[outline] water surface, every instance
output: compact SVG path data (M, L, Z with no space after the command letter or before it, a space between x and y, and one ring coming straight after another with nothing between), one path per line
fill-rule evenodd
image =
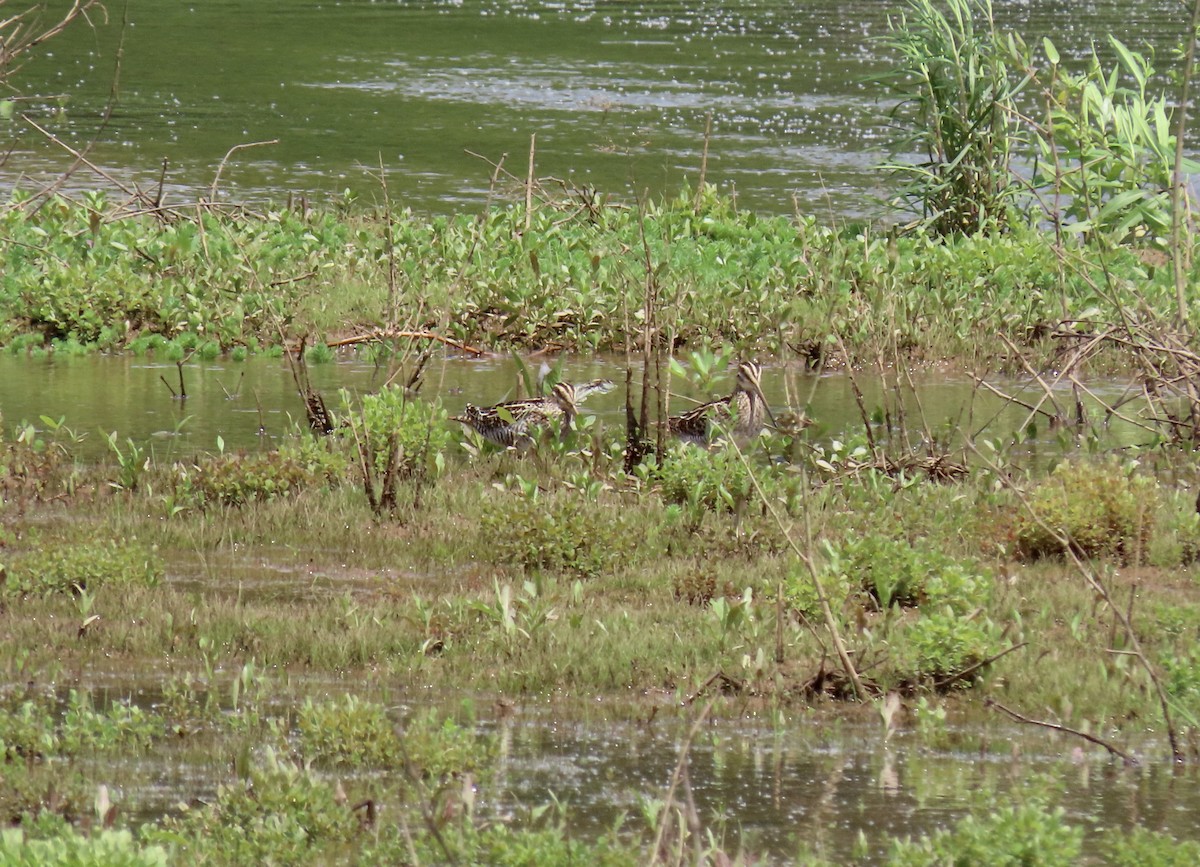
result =
M282 200L290 193L318 198L355 194L378 197L381 164L393 199L423 212L444 213L480 206L494 195L509 197L527 174L531 137L536 136L536 175L557 190L556 180L622 195L670 192L699 177L710 116L707 179L736 194L741 206L765 212L857 216L878 214L875 198L887 196L886 177L875 169L895 131L887 118L893 101L869 79L888 68L878 39L906 4L876 0L615 1L422 0L315 2L311 0L145 0L128 4L128 25L121 28L122 7L110 6L110 23L68 32L23 72L26 92L66 97L30 106L31 115L77 148L95 139L90 158L125 183L181 200L208 192L226 151L239 144L278 142L236 153L221 173L220 194L238 201ZM1147 43L1169 65L1168 49L1185 29L1184 8L1171 0L996 2L997 22L1037 42L1052 34L1067 64L1076 64L1111 31L1137 48ZM15 134L17 148L0 168L0 186L44 180L68 165L70 157L27 127L0 122L0 142ZM117 63L121 43L118 101L102 125ZM86 172L75 176L67 188L105 186ZM495 164L503 164L497 188L491 184Z
M288 365L282 359L260 356L241 361L188 362L182 368L185 399L180 399L180 370L175 363L130 355L49 355L37 358L0 354L0 413L9 432L22 421L47 430L45 418L62 423L82 440L75 449L80 457L96 459L108 452L103 435L115 432L120 440L147 444L155 457L164 460L187 458L218 449L218 436L226 449L270 448L305 422L304 408ZM963 429L1001 441L1027 437L1028 410L980 389L969 375L929 372L913 375L919 402L909 397L906 421L916 444L923 435L922 418L934 435ZM845 373L812 374L798 364L776 363L764 366L763 389L775 410L806 408L817 424L806 437L819 445L862 427L853 381ZM443 356L428 366L420 397L439 400L450 414L459 413L467 402L485 406L520 396L521 375L512 357L473 359ZM392 371L348 354L335 363L309 365L311 382L335 412L342 406L342 393L350 400L383 387ZM606 377L618 385L611 393L591 397L582 410L603 425L624 430L624 359L598 356L562 360L563 377L576 382ZM720 375L706 393L677 378L672 382L672 413L680 413L701 401L727 395L733 386L733 375ZM864 372L855 377L869 415L886 402L894 406L894 374L885 381ZM1019 380L991 379L1001 390L1032 406L1043 397L1042 389ZM1130 445L1147 440L1147 433L1116 422L1101 429L1111 444ZM1090 388L1108 402L1116 402L1127 389L1123 379L1092 382ZM1052 445L1060 435L1040 419L1032 445ZM1062 385L1055 395L1064 409L1074 407L1071 389ZM1093 419L1100 417L1100 408L1088 400ZM537 360L526 363L537 370Z

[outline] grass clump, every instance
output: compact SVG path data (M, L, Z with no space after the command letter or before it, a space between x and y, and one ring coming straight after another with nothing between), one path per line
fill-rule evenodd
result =
M481 518L481 544L490 557L528 572L539 571L593 578L614 571L622 565L633 551L634 527L628 515L613 507L583 500L568 491L546 496L491 497L485 506Z
M328 484L345 471L347 464L345 457L310 439L299 439L294 443L277 450L255 453L220 454L201 461L183 473L176 483L176 502L202 508L210 506L240 507L251 501L265 501L280 497L291 497L311 488Z
M1138 475L1114 460L1087 462L1075 460L1061 463L1050 476L1036 485L1028 499L1028 508L1016 516L1015 536L1019 554L1031 559L1062 554L1064 540L1079 557L1114 557L1126 563L1140 564L1148 558L1158 507L1157 484L1154 479Z
M0 862L8 867L166 867L170 862L168 849L158 845L142 845L136 842L131 831L104 829L89 835L82 834L65 825L60 834L53 837L39 838L29 835L21 828L11 828L0 831Z
M999 807L984 815L968 815L953 826L917 840L906 839L894 842L887 863L892 867L939 867L943 865L1038 865L1042 867L1068 867L1077 863L1082 851L1083 829L1067 824L1063 808L1050 808L1037 799L1026 803Z
M54 543L15 558L7 572L6 593L19 596L67 593L77 595L107 586L156 586L162 578L163 566L156 552L133 540L122 539L106 542Z

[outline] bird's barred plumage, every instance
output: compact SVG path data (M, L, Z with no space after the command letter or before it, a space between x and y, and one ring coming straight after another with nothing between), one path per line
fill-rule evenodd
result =
M672 434L687 442L702 444L709 442L716 429L740 439L752 438L762 432L766 420L773 418L761 389L761 367L754 361L745 361L738 364L736 385L733 392L727 397L700 405L687 412L669 419L669 429Z
M482 408L467 403L462 415L451 418L469 427L491 442L504 447L527 447L538 433L556 421L564 432L572 427L577 411L578 398L576 388L569 383L559 382L547 396L505 402Z

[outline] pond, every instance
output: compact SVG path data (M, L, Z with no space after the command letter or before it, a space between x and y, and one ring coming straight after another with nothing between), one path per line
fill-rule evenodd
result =
M7 430L24 421L46 430L48 421L63 424L81 439L75 450L81 457L100 458L108 451L105 434L149 445L149 453L159 460L183 459L218 450L218 436L226 449L265 449L304 423L304 408L288 365L283 359L258 356L240 362L221 360L176 364L147 356L90 354L85 356L49 355L36 359L0 354L0 412ZM814 374L801 365L776 363L764 366L763 391L775 409L806 407L817 424L808 438L819 443L862 424L853 386L859 384L868 414L893 397L895 374L889 372L886 386L877 373L863 372L853 379L844 373ZM964 428L1003 442L1021 432L1029 418L1029 410L978 387L970 375L935 372L912 374L919 401L907 399L910 428L920 430L923 419L935 435ZM442 356L427 367L421 397L440 400L450 414L460 413L467 402L485 406L518 396L519 368L512 357L467 358ZM582 410L606 427L623 430L625 365L622 357L563 358L563 377L576 382L605 378L618 385L610 393L591 396ZM308 365L311 382L334 411L340 406L339 390L351 396L380 389L389 379L389 369L348 354L336 362ZM681 413L699 401L730 393L734 376L721 373L707 395L674 377L671 413ZM1044 396L1042 388L1011 379L989 377L987 381L1030 406ZM1113 444L1129 445L1148 440L1148 434L1118 420L1101 428ZM1089 383L1089 391L1111 405L1126 393L1126 382L1116 379ZM1031 448L1053 445L1060 435L1040 416L1034 430L1022 433ZM1063 408L1075 407L1070 385L1059 385L1056 396ZM1101 418L1101 408L1091 399L1084 399L1092 419ZM539 361L525 361L526 367L537 372ZM640 385L640 367L636 367L635 390ZM186 399L179 399L181 373Z
M492 738L497 753L492 776L478 787L477 814L523 826L534 809L556 801L566 806L571 836L587 839L601 836L621 822L631 831L647 827L654 802L664 798L686 744L689 794L677 793L678 803L691 799L699 819L730 852L744 850L755 864L791 864L803 845L847 865L884 863L892 838L918 837L948 826L991 798L1000 804L1025 802L1031 789L1054 791L1069 823L1090 829L1085 854L1096 858L1098 832L1141 827L1166 832L1181 840L1196 839L1195 814L1200 808L1200 777L1194 767L1176 768L1161 760L1164 744L1146 740L1145 764L1130 768L1075 739L1001 722L908 722L886 740L877 718L857 721L836 718L843 711L830 708L709 720L689 743L690 719L700 713L701 702L677 714L664 694L666 711L657 722L630 720L623 709L610 718L602 702L583 712L557 707L553 697L525 696L515 712L481 711L477 730ZM96 779L118 782L122 803L139 822L179 813L184 804L210 801L227 773L227 755L236 748L201 749L186 740L162 744L150 753L97 763ZM405 717L443 701L435 690L426 696L401 693L377 697ZM315 701L342 692L338 684L299 680L289 685ZM138 698L134 700L153 705L153 691Z
M31 115L76 148L95 140L90 159L127 185L154 192L161 183L174 202L209 194L228 149L257 142L274 143L237 151L220 172L219 193L232 201L283 201L290 193L317 199L352 194L381 199L380 166L393 201L427 213L452 213L481 206L497 194L508 200L527 174L531 141L535 137L537 177L624 195L675 193L685 180L695 185L707 150L707 180L736 195L740 206L765 213L878 216L886 175L876 169L892 136L886 91L867 80L887 69L878 39L905 4L875 0L744 0L740 2L429 0L314 2L310 0L213 0L197 4L151 0L109 9L109 22L68 32L22 72L24 90L61 98L34 105ZM997 22L1036 42L1052 34L1067 64L1077 62L1109 33L1157 51L1161 65L1185 28L1185 10L1170 0L996 2ZM0 187L30 186L65 169L72 159L31 128L0 121L0 142L15 137L15 150L0 162ZM68 190L106 185L82 170L69 181ZM121 44L119 97L104 120ZM498 188L490 182L501 162Z

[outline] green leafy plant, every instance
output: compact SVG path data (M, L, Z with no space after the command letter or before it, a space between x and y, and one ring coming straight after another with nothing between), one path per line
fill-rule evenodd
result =
M1075 459L1059 465L1049 477L1035 486L1028 496L1028 508L1018 512L1015 518L1015 532L1018 549L1024 556L1032 558L1059 555L1063 550L1063 539L1079 555L1085 557L1115 557L1129 563L1141 563L1147 559L1159 505L1157 484L1154 479L1136 474L1131 467L1123 467L1114 460L1095 462Z
M890 867L932 867L949 864L1036 865L1043 867L1068 867L1077 863L1082 851L1083 829L1067 823L1064 809L1049 807L1037 798L999 807L987 813L967 815L953 826L916 840L900 840L893 844L887 862Z
M348 694L337 700L315 703L308 697L299 711L297 723L302 755L325 762L357 766L395 766L402 756L401 741L396 732L395 724L389 719L383 706Z
M47 838L37 838L27 834L23 828L11 828L0 831L0 862L11 867L166 867L171 863L168 848L158 845L144 845L137 843L130 831L103 829L87 836L67 827L60 835Z
M588 577L594 577L617 568L632 551L633 538L628 518L612 507L586 502L568 492L550 497L490 497L486 503L480 521L480 541L498 562L510 564L527 571L546 571Z
M331 484L344 473L348 462L343 456L312 439L298 439L276 450L265 452L227 454L223 452L199 461L177 480L176 501L182 504L191 503L201 507L213 505L238 507L252 501L265 501L281 497L290 497L315 487Z
M649 464L649 477L657 481L662 498L667 503L683 505L694 521L698 521L704 511L735 511L748 503L754 492L749 470L732 446L719 446L709 450L688 446L678 446L670 451L659 465Z
M1200 862L1200 843L1194 840L1180 841L1165 832L1151 830L1141 827L1135 827L1127 831L1114 829L1103 835L1103 849L1107 854L1108 863L1116 867L1190 867Z
M991 579L976 567L929 548L918 548L905 541L893 539L876 534L868 535L846 542L833 552L836 566L848 580L853 580L883 608L891 606L948 605L957 612L964 613L986 601Z
M973 667L993 656L997 649L997 630L994 623L985 615L966 617L947 606L931 612L923 612L915 622L907 624L902 632L903 640L896 663L896 672L900 679L916 683L931 683L940 688L969 686L980 673Z
M451 435L446 423L446 413L439 401L427 402L410 397L400 388L388 387L375 394L364 395L356 409L348 392L342 392L345 423L338 435L354 449L363 488L372 509L376 514L394 511L397 505L397 485L403 481L417 490L425 483L437 478L445 469L445 455L451 443Z
M8 580L4 587L5 592L16 594L38 594L95 592L103 587L129 585L156 586L162 578L163 566L157 554L140 543L127 540L115 540L107 542L82 541L69 544L49 544L14 558L9 567Z
M1005 51L995 29L991 0L945 0L945 11L932 0L910 0L900 18L890 20L890 32L882 41L897 57L895 70L883 78L901 98L892 115L906 130L893 145L894 152L919 152L926 158L918 165L894 164L887 166L907 183L898 198L901 203L917 208L924 222L938 235L972 234L990 226L1004 227L1013 196L1019 188L1011 177L1010 162L1022 139L1017 122L1018 100L1024 81L1011 81Z
M1150 93L1151 84L1159 77L1150 60L1111 35L1107 38L1116 60L1115 67L1106 71L1095 49L1085 70L1073 74L1061 68L1058 52L1049 38L1042 42L1049 69L1039 72L1038 82L1046 98L1049 130L1038 128L1039 157L1031 183L1054 196L1044 198L1059 203L1063 213L1049 215L1065 222L1068 232L1104 232L1122 241L1141 236L1143 241L1158 240L1165 243L1171 228L1171 198L1175 153L1171 100L1163 93ZM1032 70L1035 62L1019 40L1015 40L1023 65ZM1200 170L1200 164L1186 159L1182 171L1193 174Z

